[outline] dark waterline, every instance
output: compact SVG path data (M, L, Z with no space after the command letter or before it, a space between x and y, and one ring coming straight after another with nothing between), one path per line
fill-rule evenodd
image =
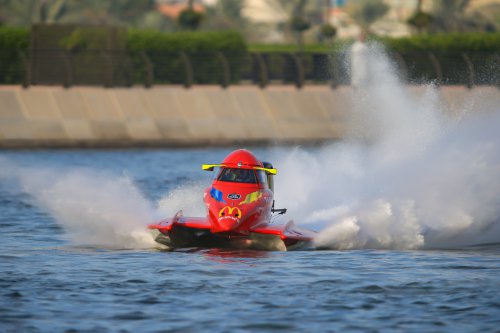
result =
M228 153L228 148L213 149L165 150L120 150L4 151L0 153L0 227L2 235L0 246L0 330L8 332L110 331L185 332L258 332L262 331L365 332L497 332L500 325L500 300L498 296L500 283L499 248L496 244L446 250L421 251L371 250L293 252L265 252L210 249L190 249L172 252L155 249L136 250L89 246L77 246L69 240L63 227L26 192L15 178L5 174L20 168L62 170L89 169L130 177L149 201L155 202L183 183L206 182L208 176L198 171L201 163L218 161ZM257 148L255 152L267 160L272 156L272 150Z

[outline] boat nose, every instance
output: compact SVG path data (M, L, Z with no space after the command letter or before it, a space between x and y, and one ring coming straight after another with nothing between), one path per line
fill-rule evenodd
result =
M231 231L235 229L239 226L240 219L233 217L222 217L218 219L220 231L222 232L227 231Z
M234 207L224 206L219 212L217 218L217 231L223 232L227 231L231 231L237 228L240 224L242 213L239 207Z

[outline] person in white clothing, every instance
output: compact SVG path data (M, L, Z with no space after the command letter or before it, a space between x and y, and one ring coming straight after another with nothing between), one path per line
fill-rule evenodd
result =
M359 89L366 86L370 83L369 70L369 51L367 46L365 42L366 35L363 31L358 37L357 41L352 45L351 50L351 84L354 89Z

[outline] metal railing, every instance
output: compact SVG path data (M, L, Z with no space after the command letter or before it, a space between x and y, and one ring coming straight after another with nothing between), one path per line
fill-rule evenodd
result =
M98 85L106 87L142 85L148 88L156 84L181 84L188 88L196 84L216 84L224 88L237 84L255 84L262 88L275 84L290 84L300 88L305 85L318 84L329 84L333 88L350 83L348 63L342 54L309 53L263 53L251 52L244 54L204 53L190 54L185 52L167 53L161 52L85 51L76 53L46 50L38 51L36 55L19 52L18 63L0 64L0 84L21 84L26 87L33 85L60 85L67 87L78 85ZM419 53L390 53L389 57L397 68L403 82L410 84L420 84L433 82L437 85L463 85L470 88L477 85L491 85L500 86L500 53L452 53L423 52Z

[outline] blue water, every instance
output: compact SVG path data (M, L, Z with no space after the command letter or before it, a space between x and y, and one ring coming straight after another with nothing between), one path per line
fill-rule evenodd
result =
M192 249L171 252L152 247L93 245L68 236L70 225L63 221L82 219L80 210L71 218L53 213L73 192L65 193L65 198L48 193L44 201L28 189L18 173L20 169L45 183L56 183L68 171L91 169L93 173L119 177L125 175L152 206L182 184L209 184L211 175L200 171L199 164L219 161L231 150L222 149L167 150L53 151L4 151L0 153L0 286L0 331L5 332L248 332L294 331L301 332L500 332L500 246L480 244L444 250L381 250L367 248L336 251L264 252L246 250ZM254 152L264 159L272 160L273 151L257 147ZM96 196L109 188L104 184L91 189ZM93 205L90 201L80 203L91 210ZM40 170L52 170L50 176L45 176Z

